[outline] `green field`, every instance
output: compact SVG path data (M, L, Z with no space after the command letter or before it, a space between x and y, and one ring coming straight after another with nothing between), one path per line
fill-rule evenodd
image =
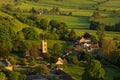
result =
M102 9L106 9L111 11L114 10L119 10L120 8L120 0L111 0L107 1L107 2L100 5L101 10Z
M81 67L77 65L68 65L64 70L65 72L72 76L73 79L77 80L81 80L81 76L84 71L84 67ZM113 80L113 76L114 76L119 73L120 73L120 71L112 67L104 67L106 75L105 76L105 80Z
M46 0L40 0L40 1L36 3L36 2L25 1L21 0L20 4L18 5L13 5L14 7L12 8L19 8L23 10L30 10L33 6L36 9L44 8L49 10L53 8L54 7L58 7L62 13L63 12L67 13L72 12L72 15L71 16L65 15L58 15L48 14L44 14L42 15L38 14L38 16L45 18L49 20L54 19L59 21L66 22L68 26L69 29L71 29L71 28L76 30L77 35L81 35L85 32L89 32L95 35L96 35L96 32L92 30L88 30L89 28L90 23L89 22L89 18L93 13L96 10L92 10L95 9L97 6L101 8L99 9L107 9L107 11L100 11L100 12L102 16L102 18L96 19L94 20L96 21L109 24L112 25L118 22L120 22L120 17L108 17L112 14L111 9L120 9L120 4L119 6L120 0L108 0L110 1L102 0L83 0L85 1L81 0L66 0L60 1L54 0L50 0L44 1ZM24 27L30 26L25 24L24 24L19 21L16 19L15 19L16 21L15 23L16 27L14 29L17 31L21 30ZM109 37L120 37L118 31L117 33L111 32L105 32L107 33L106 36ZM4 3L8 3L8 0L3 0L5 1L1 0L0 1L1 3L0 4ZM40 30L36 28L35 29L40 33L43 31L41 30ZM13 4L13 0L9 0L10 1L9 3ZM0 12L1 15L4 15L2 14L4 13ZM102 4L98 4L98 2L100 3ZM6 16L9 14L5 14ZM15 17L11 16L12 17L14 18ZM20 13L23 14L25 13ZM104 2L105 1L107 2ZM104 3L101 3L102 2Z

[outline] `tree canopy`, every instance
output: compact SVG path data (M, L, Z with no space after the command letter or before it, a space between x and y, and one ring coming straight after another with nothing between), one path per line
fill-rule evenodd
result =
M86 68L85 71L82 76L82 80L104 80L105 72L103 68L102 67L101 63L100 62L96 60L92 60Z

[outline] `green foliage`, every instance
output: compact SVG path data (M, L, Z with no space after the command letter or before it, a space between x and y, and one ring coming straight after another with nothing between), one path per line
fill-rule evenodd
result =
M115 41L110 39L104 39L102 43L102 45L100 49L99 50L99 55L103 58L109 60L110 56L110 53L115 50L116 50L117 47Z
M0 80L7 80L7 79L6 75L2 72L0 72Z
M47 75L51 73L50 72L46 65L42 64L41 64L37 67L35 67L35 69L34 73L37 74L43 74Z
M59 35L60 39L64 40L65 39L68 32L67 25L66 23L57 21L58 20L51 20L49 23L49 24L51 27L51 31Z
M105 72L103 68L102 67L100 62L96 60L92 60L90 64L89 64L85 70L85 71L82 76L82 80L104 80L105 74Z
M90 52L81 52L81 55L80 60L83 60L88 61L92 59L93 58L93 54Z
M16 39L19 40L24 40L25 39L24 35L22 31L18 31L17 34L17 35Z
M9 54L9 49L5 46L7 45L1 44L0 45L0 57L5 58L5 59L8 58Z
M53 46L54 53L57 54L55 53L59 54L60 51L62 46L61 45L60 43L55 43Z
M8 26L4 25L0 25L0 42L1 44L5 44L8 48L8 49L12 50L11 49L13 46L12 42L16 37L16 35L11 26L7 25Z
M24 53L28 48L27 47L27 46L24 41L18 40L14 40L13 45L13 51L18 52Z
M46 30L48 27L48 20L46 19L41 19L40 22L40 28Z
M120 50L114 50L116 51L112 51L110 54L110 59L109 57L110 61L111 63L112 61L112 63L117 65L120 66L120 55L119 57L120 53Z
M15 65L17 61L15 59L13 56L9 56L8 58L8 62L9 60L11 64L14 65Z
M66 58L68 62L70 62L74 64L78 64L79 63L78 59L76 55L68 55L70 56L66 56L68 57Z
M11 71L4 69L1 71L7 76L7 80L26 80L26 75L19 73L20 72Z
M104 24L99 24L98 28L97 29L97 33L99 41L99 45L101 48L103 40L105 35L104 30Z
M23 28L22 31L24 35L25 39L30 40L38 40L39 38L39 36L37 32L34 28L26 27L27 28Z
M77 36L74 30L71 30L70 34L69 32L69 40L72 41L76 41L77 37Z

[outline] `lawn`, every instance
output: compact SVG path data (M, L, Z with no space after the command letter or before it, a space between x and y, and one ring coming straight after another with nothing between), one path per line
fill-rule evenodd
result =
M52 19L57 20L62 22L66 22L68 26L68 28L76 28L74 29L78 28L76 29L84 28L84 29L88 28L89 24L88 19L88 17L74 16L75 15L71 16L57 15L51 15L47 14L49 15L43 15L44 18L51 20Z
M86 32L87 32L97 37L96 32L98 31L94 30L89 30L79 29L75 29L77 35L80 36L84 34ZM105 31L105 37L108 38L120 38L120 32L115 32L109 31Z
M84 71L84 67L81 67L77 65L69 65L63 70L70 75L70 77L71 75L73 79L77 80L81 80L83 78L81 76Z
M91 8L95 5L98 3L93 1L87 0L83 0L85 1L81 0L77 1L79 0L65 0L61 1L53 0L40 0L37 4L41 5L42 6L51 7L55 7L68 8L79 8L77 9L82 8ZM26 2L29 3L31 4L31 2ZM35 2L34 4L36 4ZM33 5L33 2L32 3ZM67 4L66 5L66 3L67 3Z
M84 67L81 67L77 65L68 65L64 70L65 72L72 76L73 79L77 80L81 80L81 76L84 71ZM105 76L105 80L113 80L113 76L119 73L120 73L120 71L112 67L104 67L106 75Z
M119 10L120 8L120 0L111 0L107 1L107 2L100 5L101 10L102 9L106 9L111 11L114 10Z
M64 41L60 40L50 40L46 41L48 42L48 48L53 48L53 45L56 43L60 43L61 45L63 50L66 49L67 45L68 44Z

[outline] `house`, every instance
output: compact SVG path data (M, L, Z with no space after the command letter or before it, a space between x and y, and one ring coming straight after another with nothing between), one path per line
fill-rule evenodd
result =
M92 41L88 38L81 37L83 38L80 38L79 42L82 43L87 43Z
M63 65L64 64L64 60L63 62L62 58L59 57L56 63L56 65Z
M62 70L64 69L60 66L64 64L64 60L63 62L62 58L59 57L56 63L55 62L56 66L54 67L56 71L57 70Z
M7 60L1 60L0 63L0 65L5 67L7 69L11 71L13 70L13 67L11 63Z

